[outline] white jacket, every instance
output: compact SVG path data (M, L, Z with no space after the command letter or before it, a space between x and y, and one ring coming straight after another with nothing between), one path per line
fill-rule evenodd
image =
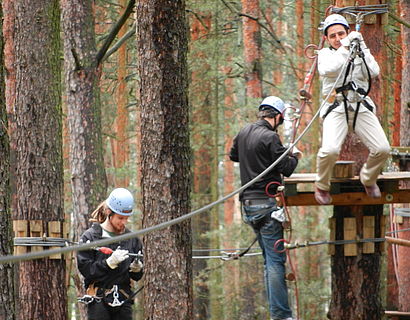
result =
M345 76L345 72L342 68L349 56L349 50L342 46L338 49L323 48L318 52L318 69L322 82L322 97L325 98L330 91L340 72L343 72L335 87L336 88L341 87ZM362 88L367 91L368 85L368 79L366 67L361 57L356 56L350 70L349 75L344 83L346 84L351 81L354 81L358 87ZM363 49L364 57L369 68L371 78L378 77L380 69L378 64L371 54L368 48ZM355 111L357 102L360 97L358 94L350 90L347 96L348 98L349 104ZM327 102L321 110L320 114L321 118L326 112L328 108L333 102ZM340 105L332 111L339 112L345 112L343 103L340 103ZM373 101L368 97L364 98L373 108L374 113L376 107ZM368 109L361 105L358 112L363 112Z

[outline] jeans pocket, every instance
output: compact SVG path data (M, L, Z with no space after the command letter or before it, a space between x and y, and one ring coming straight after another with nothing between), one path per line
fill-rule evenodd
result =
M261 234L267 235L268 234L272 236L272 237L276 239L280 239L283 238L283 228L282 223L273 218L269 217L269 220L262 226L260 230Z

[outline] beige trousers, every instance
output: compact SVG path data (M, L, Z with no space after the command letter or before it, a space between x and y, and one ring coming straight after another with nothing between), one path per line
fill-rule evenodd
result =
M390 146L385 134L375 114L367 109L358 114L355 129L357 135L369 150L369 155L367 161L363 166L360 172L360 179L362 184L366 186L370 186L375 184L378 176L382 169L390 153ZM328 191L330 188L330 180L335 163L337 160L344 140L348 132L352 130L352 125L354 116L354 112L349 112L349 126L347 123L345 113L335 112L330 112L323 121L322 146L317 155L317 175L315 185L320 189Z

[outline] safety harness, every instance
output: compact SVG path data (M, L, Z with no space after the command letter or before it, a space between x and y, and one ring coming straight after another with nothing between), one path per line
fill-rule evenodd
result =
M348 91L353 91L361 96L356 105L353 122L353 130L355 129L357 118L361 104L366 107L369 111L373 112L373 107L366 101L366 97L367 97L371 89L371 79L370 70L367 63L363 52L361 48L359 43L355 43L356 49L357 50L353 50L348 63L346 69L342 86L335 89L336 93L336 98L333 104L330 105L327 110L323 117L323 119L332 111L336 108L341 104L341 100L343 101L344 109L347 123L349 123L349 110L348 105L349 103L347 95ZM365 65L367 76L368 82L368 86L367 90L357 86L355 82L353 81L346 82L350 72L353 72L354 66L354 60L356 55L360 57Z
M95 301L95 302L99 303L99 302L103 301L112 307L118 307L123 305L124 303L131 302L136 295L145 287L143 285L137 290L128 294L122 289L118 285L114 285L111 289L107 289L95 287L93 283L87 288L87 292L82 298L78 298L78 302L83 303L87 305Z

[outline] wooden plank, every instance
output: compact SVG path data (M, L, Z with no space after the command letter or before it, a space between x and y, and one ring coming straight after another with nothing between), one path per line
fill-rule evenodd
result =
M363 216L363 238L365 239L374 238L375 236L375 217L373 216ZM375 251L375 243L373 242L364 242L363 245L363 253L366 254L374 253Z
M343 228L344 236L344 240L355 240L356 238L357 233L356 222L356 218L352 217L354 218L344 218L343 220L344 226L343 224L344 230ZM347 256L357 256L357 243L352 243L354 244L344 244L344 255Z
M354 178L353 169L355 161L337 161L335 164L334 169L333 167L332 177L337 178Z
M410 241L408 240L397 238L389 237L387 236L385 237L387 242L403 246L410 247Z
M388 315L399 315L410 316L410 312L398 311L385 311L385 314Z
M42 221L40 220L33 220L29 222L30 224L30 237L42 237L43 235ZM31 246L31 250L32 252L41 251L43 250L43 247L41 246Z
M49 221L48 224L49 237L56 238L60 238L62 237L61 222L59 221ZM61 259L63 255L59 254L49 255L49 259ZM56 249L59 247L50 247L50 249Z
M351 192L336 194L332 194L333 202L329 205L338 205L342 206L351 205L379 205L383 204L404 203L409 203L410 195L410 190L398 190L393 193L382 192L382 198L371 198L366 195L365 192ZM315 200L313 192L300 192L294 196L289 196L285 197L287 206L315 206L319 205Z
M289 183L289 184L294 183L311 183L315 182L316 177L316 173L294 173L289 177L285 178L285 185ZM399 172L384 172L378 176L378 181L399 180L410 180L410 171L401 171ZM330 182L358 181L360 182L359 176L355 176L351 178L332 178Z
M28 221L26 220L14 220L13 222L13 226L14 236L17 237L26 237L28 236L27 231L28 233ZM27 252L27 248L24 246L15 246L14 253L16 255L24 254Z

